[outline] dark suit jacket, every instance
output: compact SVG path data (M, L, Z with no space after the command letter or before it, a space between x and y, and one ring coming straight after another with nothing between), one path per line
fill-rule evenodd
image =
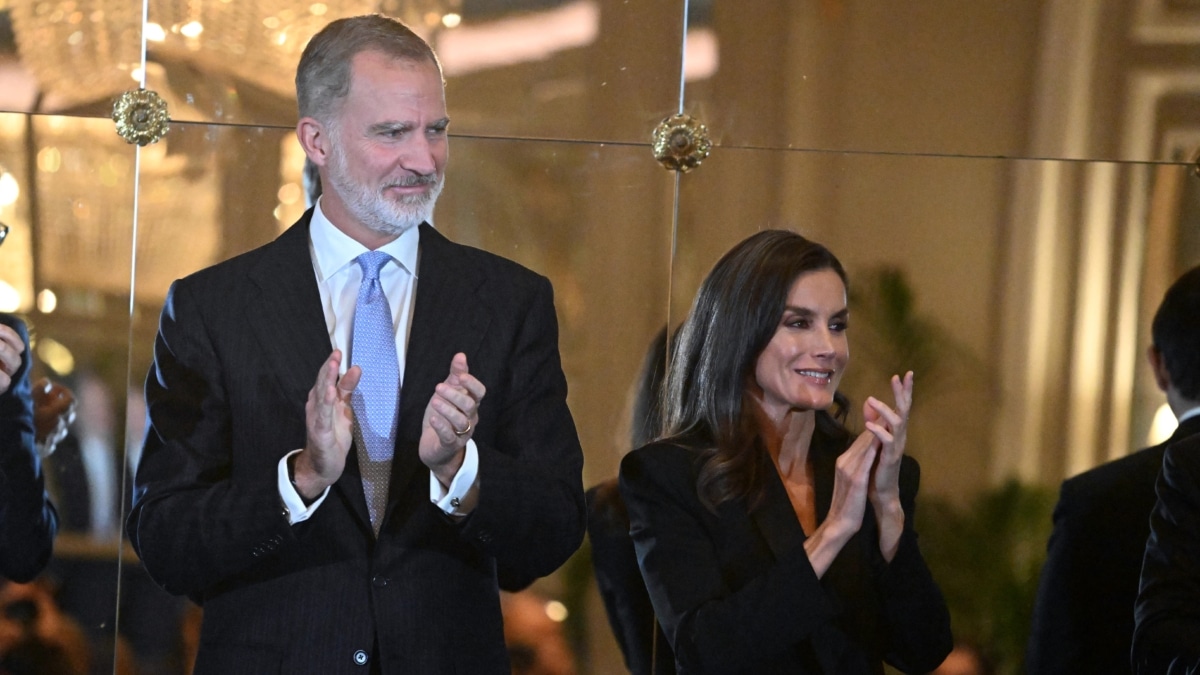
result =
M305 446L305 400L331 349L309 252L309 212L274 242L174 283L164 308L146 389L150 426L135 485L135 503L126 526L149 574L170 592L188 595L204 605L204 620L195 674L367 673L358 662L368 656L379 673L509 673L497 589L498 570L525 582L554 571L581 543L585 525L581 478L582 454L566 401L566 385L557 350L557 327L549 281L509 261L449 241L428 226L421 226L417 295L408 345L388 505L377 540L372 532L353 449L343 475L309 521L289 526L276 485L276 465L287 452ZM456 523L429 501L429 473L416 455L423 413L437 383L446 378L453 354L465 352L471 371L487 388L473 437L479 449L479 504L469 517Z
M1075 675L1079 673L1131 673L1129 659L1134 626L1133 610L1146 540L1149 534L1149 514L1155 502L1154 484L1168 443L1200 430L1200 419L1192 418L1179 428L1169 441L1102 465L1065 481L1053 516L1054 524L1041 574L1026 657L1026 671L1031 675Z
M626 666L632 675L674 675L676 671L673 652L657 620L639 568L635 550L629 534L630 524L627 509L619 496L615 479L589 489L586 494L588 510L588 536L591 546L591 555L598 589L604 603L608 620L622 652Z
M1158 499L1150 518L1151 534L1147 542L1135 610L1136 627L1133 642L1134 671L1140 675L1193 675L1200 672L1200 435L1193 436L1174 444L1167 450L1157 486Z
M36 444L30 377L31 357L27 329L22 321L10 315L0 313L0 323L12 327L19 333L26 347L20 368L13 374L11 385L0 397L0 575L15 581L24 582L31 580L43 569L50 557L57 526L57 515L46 494L44 478Z
M656 613L674 650L679 674L836 674L881 673L884 659L904 672L922 673L936 668L952 648L949 615L943 598L920 553L912 524L919 477L918 463L906 456L901 469L901 497L907 520L897 553L889 565L879 552L877 528L869 507L861 529L846 545L824 576L818 580L803 548L805 534L769 456L763 450L760 469L768 484L765 503L751 513L743 503L725 502L713 514L700 503L696 488L699 455L688 448L657 442L627 455L621 465L620 488L629 510L632 537ZM819 520L827 516L832 494L836 457L846 446L817 435L812 448Z

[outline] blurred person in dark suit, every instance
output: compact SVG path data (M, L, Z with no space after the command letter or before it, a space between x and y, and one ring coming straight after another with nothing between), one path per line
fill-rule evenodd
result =
M1166 452L1157 487L1158 498L1150 517L1151 534L1146 546L1136 605L1132 660L1136 675L1195 675L1200 672L1200 433L1172 445Z
M617 479L613 478L590 488L586 493L588 509L588 533L595 576L609 623L620 648L627 668L632 675L672 675L675 671L674 655L656 619L649 595L643 581L629 530L630 523L627 509L619 493ZM661 394L667 363L667 332L665 328L658 332L645 356L637 383L631 422L631 443L627 450L641 447L657 437L662 427Z
M1129 658L1134 628L1134 606L1146 542L1150 533L1149 516L1156 500L1155 484L1167 446L1200 431L1200 266L1182 275L1167 291L1151 323L1152 343L1147 355L1158 387L1166 393L1168 403L1180 424L1168 441L1107 463L1064 481L1053 517L1054 525L1040 579L1025 666L1029 675L1130 674Z
M30 381L31 358L28 333L23 321L10 315L0 313L0 575L15 581L30 581L44 568L52 553L53 541L57 528L57 514L47 495L38 448L33 398Z

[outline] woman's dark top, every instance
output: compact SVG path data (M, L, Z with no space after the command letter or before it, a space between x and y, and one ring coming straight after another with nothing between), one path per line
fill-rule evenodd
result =
M883 661L907 673L924 673L937 667L952 648L949 614L943 597L919 551L913 520L920 473L916 461L906 456L901 465L900 488L905 525L896 555L889 564L879 551L877 526L869 503L861 529L846 544L824 576L818 579L804 550L805 535L782 482L766 450L760 450L767 490L762 504L751 513L742 501L723 502L713 514L701 502L696 489L700 456L695 450L659 441L628 454L621 464L620 489L629 513L633 541L654 609L674 650L679 673L720 675L784 673L846 675L883 673ZM810 454L814 470L818 523L827 517L832 495L836 458L846 447L817 431Z

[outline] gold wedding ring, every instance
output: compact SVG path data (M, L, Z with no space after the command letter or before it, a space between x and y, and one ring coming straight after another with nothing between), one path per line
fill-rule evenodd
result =
M473 425L469 420L466 428L462 430L454 430L455 435L459 437L465 436L471 432L473 428Z

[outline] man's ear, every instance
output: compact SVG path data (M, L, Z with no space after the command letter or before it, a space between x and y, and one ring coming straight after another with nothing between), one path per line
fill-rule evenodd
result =
M1159 349L1152 344L1148 349L1147 354L1150 365L1155 378L1156 384L1161 391L1166 392L1170 389L1171 383L1170 376L1166 366L1165 359Z
M296 129L296 136L307 157L316 165L323 167L328 159L330 148L329 132L323 124L314 118L310 117L303 117L298 121Z

